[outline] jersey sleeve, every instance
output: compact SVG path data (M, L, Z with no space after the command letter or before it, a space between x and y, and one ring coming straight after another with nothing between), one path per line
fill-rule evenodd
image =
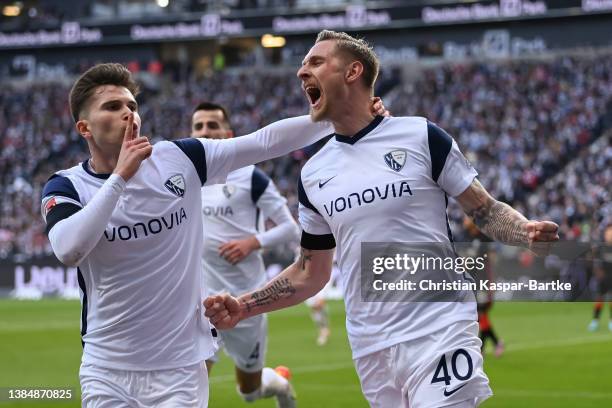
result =
M282 206L286 205L286 200L279 192L274 183L264 172L257 168L255 168L252 175L251 184L251 198L254 204L261 210L264 217L268 218Z
M199 139L190 138L192 139L184 139L172 141L189 159L193 164L200 180L202 186L207 182L207 164L205 148Z
M429 122L427 124L428 141L431 163L431 175L433 180L450 196L455 197L464 192L469 186L478 174L459 149L457 144L448 133L433 123Z
M323 217L314 205L310 201L304 188L301 177L298 182L299 216L299 221L303 230L300 244L304 249L318 250L333 249L336 245L335 240L329 226Z
M203 146L204 154L198 153L199 162L194 164L198 166L204 165L204 170L199 172L205 185L225 183L227 176L231 171L290 153L295 150L309 145L333 133L333 127L327 122L313 123L309 116L302 116L282 120L273 123L248 135L223 140L195 139Z
M83 208L80 198L73 184L69 178L55 174L48 180L43 189L41 207L41 214L46 224L46 229L47 233L58 222L70 216Z

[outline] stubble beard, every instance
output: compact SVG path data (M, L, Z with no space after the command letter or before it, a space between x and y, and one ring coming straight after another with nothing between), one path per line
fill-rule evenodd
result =
M316 123L317 122L325 121L328 114L328 109L326 105L324 104L320 109L316 110L314 110L311 106L310 111L310 116L312 121Z

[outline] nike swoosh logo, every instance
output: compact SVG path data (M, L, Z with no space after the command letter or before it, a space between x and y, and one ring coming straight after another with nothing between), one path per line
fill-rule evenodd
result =
M444 391L444 396L447 397L451 396L452 395L459 390L464 387L468 383L465 383L451 391L448 391L446 388Z
M320 190L322 188L330 181L337 176L334 176L328 179L324 182L319 181L319 186Z

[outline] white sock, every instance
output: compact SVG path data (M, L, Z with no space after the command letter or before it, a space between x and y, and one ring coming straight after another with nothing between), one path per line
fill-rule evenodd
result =
M277 373L274 369L268 367L264 367L262 371L262 375L261 398L267 398L272 397L286 392L288 380L283 377Z
M324 307L323 309L313 311L313 319L316 324L319 328L323 328L328 327L328 320L327 311Z
M241 392L239 387L237 387L237 391L240 396L247 402L252 402L257 400L261 398L262 396L262 388L261 385L258 389L249 393L243 393Z

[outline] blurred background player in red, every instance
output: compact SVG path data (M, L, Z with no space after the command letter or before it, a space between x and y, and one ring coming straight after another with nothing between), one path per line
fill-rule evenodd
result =
M482 343L481 348L483 356L488 338L492 340L494 347L494 353L496 357L500 357L504 351L504 342L498 338L494 330L489 316L489 312L493 304L493 296L491 292L481 291L477 293L477 306L479 329L479 337ZM486 279L493 280L493 273L492 268L495 263L495 255L494 251L490 250L490 243L493 241L483 234L469 217L465 217L463 223L465 229L468 237L471 241L470 256L475 257L486 257L486 268L485 266Z
M607 300L610 306L610 319L608 325L608 329L612 332L612 221L606 227L604 233L604 242L596 250L595 258L593 266L593 271L597 286L597 291L596 302L593 311L593 318L588 327L589 331L596 331L599 327L599 322L604 303Z
M486 294L487 300L483 302L479 298L477 305L479 329L479 337L482 343L481 349L484 355L485 346L486 346L487 339L491 339L495 348L494 353L496 357L500 357L503 354L505 346L503 341L498 338L492 326L489 316L489 310L492 308L493 300L491 293Z

